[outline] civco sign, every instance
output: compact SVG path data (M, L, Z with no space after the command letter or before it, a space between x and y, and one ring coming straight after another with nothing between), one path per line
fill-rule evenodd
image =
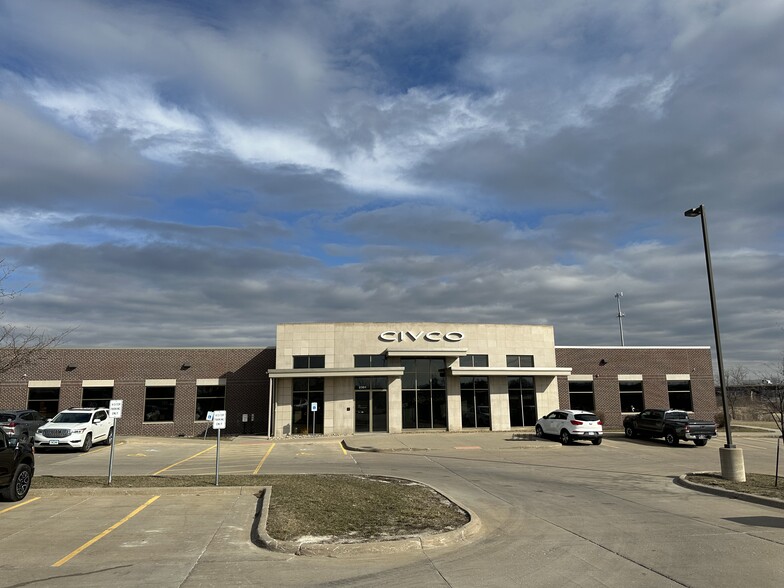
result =
M383 341L390 342L416 341L421 340L432 342L444 341L451 342L458 342L464 339L464 333L457 331L443 333L439 331L432 331L428 332L422 331L416 332L410 331L385 331L380 334L379 339Z

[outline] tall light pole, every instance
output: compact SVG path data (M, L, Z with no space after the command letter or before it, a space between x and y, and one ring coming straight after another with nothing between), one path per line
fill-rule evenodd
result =
M617 300L618 308L618 318L619 322L620 336L621 346L625 346L624 340L622 319L625 315L622 313L621 308L620 298L623 297L623 292L616 292L614 296Z
M706 217L704 205L696 207L685 211L684 214L687 218L700 216L704 243L711 307L716 347L717 359L724 420L726 436L726 445L720 449L721 472L723 478L735 481L746 481L742 450L732 443L731 420L727 405L727 398L717 310Z

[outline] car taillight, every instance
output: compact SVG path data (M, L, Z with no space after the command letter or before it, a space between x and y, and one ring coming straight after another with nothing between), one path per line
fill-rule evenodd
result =
M690 431L689 425L686 425L685 427L685 431L688 432Z
M575 420L571 420L570 423L575 426L581 425L584 423L581 421Z
M602 421L600 420L596 422L598 423L597 424L601 426L602 425L603 425Z
M3 426L7 426L8 427L13 428L17 426L17 423L12 421L8 421L10 422L3 423Z

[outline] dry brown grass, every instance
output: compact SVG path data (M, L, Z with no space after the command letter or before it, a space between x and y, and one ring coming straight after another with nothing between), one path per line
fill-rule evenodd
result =
M282 540L294 540L304 537L317 537L327 541L359 541L371 539L388 539L431 532L442 532L458 528L469 521L468 514L442 495L424 485L396 478L344 475L221 475L219 481L221 486L272 487L267 531L272 537ZM167 487L197 487L214 485L214 476L115 476L111 488ZM34 478L33 488L70 488L109 487L106 477L89 476L71 477L38 476Z
M748 473L746 474L747 482L735 482L723 479L719 474L709 473L687 474L686 479L692 482L721 488L741 493L750 494L784 500L784 476L779 476L777 486L775 476L771 475Z

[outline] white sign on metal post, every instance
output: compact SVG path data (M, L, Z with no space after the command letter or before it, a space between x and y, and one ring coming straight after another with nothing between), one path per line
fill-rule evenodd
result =
M317 402L312 402L311 405L311 412L317 412L318 408L318 406Z
M111 485L113 472L113 459L118 425L117 420L122 417L122 413L123 399L118 399L116 400L110 400L109 411L109 417L113 419L113 425L111 431L111 443L109 459L108 484Z
M213 429L226 429L226 411L224 410L213 411L213 416L212 425Z
M214 412L212 411L208 411L206 416L206 420L209 421L213 421L214 416Z
M109 418L122 418L122 412L123 400L119 399L120 400L110 400L109 411Z

